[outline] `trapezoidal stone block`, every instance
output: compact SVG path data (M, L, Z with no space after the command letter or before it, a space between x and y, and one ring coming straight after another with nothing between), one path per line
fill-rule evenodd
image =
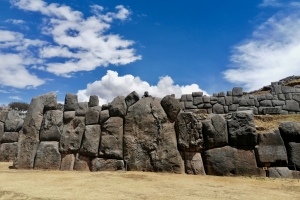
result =
M17 153L17 142L13 142L15 143L6 143L0 144L0 162L10 162L14 160Z
M285 142L300 142L300 123L287 121L282 121L279 127L280 133L282 137Z
M200 175L206 175L201 155L199 152L184 152L185 168L185 170L187 174Z
M170 121L173 122L176 120L177 116L181 109L181 105L179 101L180 100L175 99L172 95L167 95L161 100L161 104L166 113L169 118ZM201 99L202 101L202 96Z
M91 164L92 158L90 157L85 156L78 154L76 154L74 166L74 170L79 171L90 171Z
M125 101L125 97L121 96L117 96L119 97L114 98L112 102L110 103L108 108L109 112L109 115L112 117L124 117L126 114L127 110L127 106Z
M254 151L252 150L237 149L229 146L219 148L211 149L203 152L202 156L205 168L206 173L207 175L228 176L237 175L242 176L247 175L262 176L266 176L265 172L258 168L257 167L255 155Z
M5 121L5 131L8 132L17 132L22 128L24 121L19 115L19 112L15 110L12 110L8 112L7 117Z
M283 141L278 130L276 130L276 131L268 133L262 133L258 135L258 145L255 149L257 157L258 164L263 167L267 164L269 163L274 166L280 166L285 165L288 163L287 152Z
M91 167L91 171L95 172L96 171L112 171L123 170L124 168L124 162L123 160L107 159L100 158L96 158L92 160Z
M120 117L110 117L108 120L103 123L101 130L101 141L99 151L99 157L109 158L118 159L123 159L123 119Z
M16 142L18 141L18 137L19 133L17 132L4 132L1 142L2 143L11 143Z
M63 125L63 131L60 140L60 151L65 153L68 152L76 152L80 147L85 128L85 118L83 117L76 117L73 119L68 123Z
M180 112L177 117L176 124L175 122L176 133L177 131L178 146L181 151L185 151L198 152L202 150L203 148L204 140L203 142L202 129L202 124L192 112Z
M289 163L290 165L294 165L295 164L299 169L300 167L300 143L293 142L289 142L287 145L288 155L289 159Z
M82 155L91 156L95 157L98 156L99 145L100 139L101 130L100 125L86 125L85 127L85 131L81 148L80 149L80 154Z
M64 110L65 111L75 111L77 109L78 105L78 98L76 94L67 93L65 97Z
M150 171L163 172L184 173L184 162L177 148L176 135L174 128L174 124L170 122L160 103L162 99L151 97L146 97L141 99L136 103L128 108L128 112L125 118L124 137L124 159L128 166L128 170L135 171Z
M40 132L40 140L43 141L60 141L60 139L63 127L63 112L59 110L48 110L44 115L44 116Z
M132 92L125 97L126 106L129 107L135 103L140 99L139 95L134 91Z
M231 118L227 121L229 136L229 142L231 146L252 146L254 147L257 143L257 135L255 126L254 122L254 118L253 114L250 114L246 112L235 112L237 113L232 113Z
M35 159L34 168L35 169L41 169L54 170L58 170L60 169L61 159L61 155L59 151L59 146L58 142L54 141L50 142L48 141L44 141L46 142L41 142L38 147Z
M99 120L99 118L101 110L101 106L97 106L93 107L89 107L86 113L85 117L85 121L86 125L89 125L98 124Z
M208 149L224 146L228 144L228 140L227 123L225 119L222 115L220 115L210 114L207 119L202 122L203 127L202 131L205 143L205 148Z

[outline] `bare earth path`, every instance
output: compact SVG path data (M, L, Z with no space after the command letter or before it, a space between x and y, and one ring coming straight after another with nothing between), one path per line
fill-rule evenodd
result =
M13 163L0 163L0 199L12 199L16 200L31 199L37 199L41 200L52 199L70 199L74 200L91 199L185 199L183 200L195 199L270 199L274 200L279 199L300 200L300 183L298 180L284 179L275 179L252 177L223 177L182 175L159 173L131 172L80 172L21 170L7 169Z

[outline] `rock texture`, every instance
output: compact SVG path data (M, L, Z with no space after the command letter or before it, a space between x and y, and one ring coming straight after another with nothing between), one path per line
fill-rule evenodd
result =
M113 171L120 170L124 169L124 162L123 160L107 159L100 158L96 158L92 160L91 167L91 171Z
M181 105L180 102L171 95L167 95L161 100L161 104L167 115L170 121L173 122L177 119L177 116L181 109Z
M211 149L203 152L203 160L205 168L206 174L211 175L224 176L243 175L265 176L265 173L261 169L257 168L257 166L254 151L252 150L237 149L229 146L219 148Z
M284 141L289 142L300 142L300 123L294 122L290 122L284 121L280 124L279 128L281 135Z
M9 162L14 161L15 157L16 157L17 147L17 142L13 142L15 143L4 143L0 144L0 162Z
M124 117L126 115L127 107L125 101L125 97L121 96L119 96L115 98L114 99L109 105L109 115L112 117Z
M136 103L130 107L129 107L127 115L125 118L124 139L124 160L127 162L128 170L141 171L156 171L180 173L184 173L184 163L177 149L176 136L174 129L174 124L169 121L166 114L161 106L159 98L146 97L141 99Z
M273 167L268 169L269 173L269 177L272 178L286 178L295 179L299 179L299 172L291 170L290 170L286 167Z
M207 119L202 122L203 124L203 135L205 143L205 148L208 149L225 146L228 144L228 140L227 123L225 119L222 115L218 115L212 114L213 115L209 115Z
M40 132L40 140L43 141L60 141L61 133L62 135L63 123L63 112L59 110L48 110L44 115L44 116Z
M94 157L98 156L98 152L100 139L101 130L100 125L86 125L85 127L85 131L81 148L80 149L80 154L88 156L94 156Z
M203 164L202 158L200 153L196 152L184 152L185 166L185 171L187 174L202 175L206 175Z
M61 159L61 155L59 151L59 146L58 142L52 142L46 141L48 142L41 142L38 147L35 159L34 168L37 169L60 170Z
M178 146L181 151L185 151L198 152L202 150L203 148L204 140L203 142L202 129L202 124L193 113L189 112L182 112L178 114L176 124L175 123L178 141Z
M65 171L69 171L73 170L75 161L75 157L74 154L62 154L61 156L62 158L61 163L60 170Z
M112 117L103 123L102 127L101 142L99 150L99 156L102 157L106 158L123 159L123 119L119 117Z

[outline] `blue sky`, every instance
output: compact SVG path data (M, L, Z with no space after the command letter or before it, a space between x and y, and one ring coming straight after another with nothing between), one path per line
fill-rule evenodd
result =
M258 0L197 1L193 0L184 1L178 0L167 1L105 0L70 0L66 1L56 0L0 0L0 104L7 104L13 101L22 101L29 102L32 97L52 91L58 92L58 101L63 101L66 93L76 93L81 101L87 101L90 95L99 95L101 104L109 102L118 95L126 95L135 89L141 96L145 90L154 96L162 97L168 94L174 94L178 97L183 94L202 90L206 94L230 90L235 86L243 86L245 91L255 90L287 76L300 74L300 1Z

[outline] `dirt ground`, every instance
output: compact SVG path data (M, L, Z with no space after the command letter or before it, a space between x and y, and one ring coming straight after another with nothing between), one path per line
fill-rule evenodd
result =
M300 200L300 184L299 180L285 179L275 179L256 177L227 177L183 175L160 173L132 172L87 172L65 171L50 171L28 170L22 170L8 169L13 163L0 163L0 199L19 200L35 199L39 200L54 199L78 200L89 199L89 200L96 199L182 199L186 200L193 199L266 199L270 199L274 200L279 199Z

